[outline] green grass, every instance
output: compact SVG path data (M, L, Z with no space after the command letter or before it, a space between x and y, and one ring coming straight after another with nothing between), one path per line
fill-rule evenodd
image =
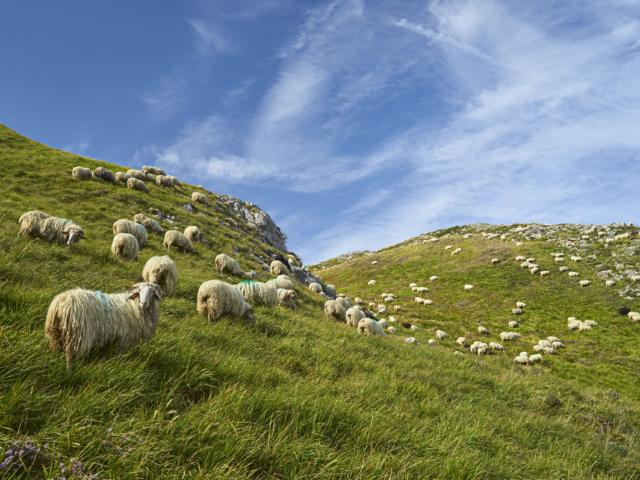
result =
M497 266L488 265L487 257L516 255L511 245L474 239L454 241L465 251L453 258L438 245L400 246L332 266L319 273L349 295L372 299L383 291L395 292L406 311L397 317L420 325L418 346L405 345L396 337L377 338L359 337L354 330L323 318L321 299L300 286L298 310L257 308L255 327L228 318L211 325L195 313L195 299L199 283L212 278L234 279L216 274L213 263L216 253L228 252L267 279L255 255L266 258L273 249L260 242L248 226L233 221L220 201L189 215L181 206L195 188L186 185L174 190L152 186L149 195L97 181L79 182L69 177L72 166L110 165L66 153L32 142L0 126L0 161L3 173L3 196L0 206L0 450L14 441L32 438L39 446L48 443L53 465L41 471L31 470L32 477L59 478L58 463L79 459L88 471L102 478L420 478L463 479L638 478L640 422L637 329L614 312L620 301L601 286L581 290L563 277L535 278L509 261ZM123 355L100 351L68 373L62 355L50 352L44 336L44 320L49 302L59 292L76 286L117 292L137 281L147 257L163 253L160 236L153 235L137 262L121 262L110 256L111 223L152 207L178 216L178 229L194 223L202 228L209 244L196 246L196 254L172 253L180 273L178 292L163 302L156 337ZM512 303L520 299L530 303L521 330L526 337L503 354L480 358L454 355L454 338L463 333L472 339L479 319L497 334L509 318ZM72 219L84 227L87 239L70 248L17 237L19 214L35 208ZM518 368L510 361L521 347L530 347L539 334L561 336L568 348L541 366ZM433 273L441 276L429 295L437 304L418 308L407 285L412 281L423 283ZM597 319L601 324L591 332L567 333L566 316ZM437 327L448 331L451 337L435 349L424 345ZM546 262L548 245L527 242L526 251ZM473 292L462 292L463 283L477 284ZM379 280L375 288L365 285L370 277Z

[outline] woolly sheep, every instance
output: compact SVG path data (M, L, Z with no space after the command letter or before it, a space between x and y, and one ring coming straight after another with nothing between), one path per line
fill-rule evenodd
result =
M378 321L368 317L361 319L358 323L358 333L361 335L372 335L378 337L384 337L384 330Z
M281 289L292 290L294 289L294 285L292 281L288 275L280 275L273 279L269 280L267 283L273 284L276 288Z
M578 262L582 261L582 257L573 255L570 258L570 260L574 262Z
M559 271L562 272L564 272L569 270L569 267L565 266L561 266L560 268L559 266Z
M243 272L238 262L227 254L222 253L215 256L215 262L216 268L219 273L226 273L237 276L242 276Z
M113 172L110 170L104 167L97 167L94 171L94 176L103 180L106 181L114 183L116 182L116 178Z
M522 315L524 312L525 311L521 308L512 308L512 310L511 310L513 315Z
M606 287L610 287L615 285L616 283L616 281L611 279L612 280L606 280L605 285Z
M414 337L406 337L404 340L405 343L412 344L417 344L417 339Z
M389 325L386 319L383 318L379 320L379 322L383 329L387 329Z
M90 169L88 168L83 167L79 166L77 166L72 169L72 177L78 180L88 180L92 178L92 173Z
M448 336L449 335L445 332L441 330L436 330L436 337L440 340L442 340Z
M496 258L492 258L491 261L492 264L496 264L500 263L500 259Z
M114 222L112 229L115 236L119 233L128 233L134 236L137 240L140 248L142 248L146 245L148 237L146 228L142 225L133 221L125 219L121 219Z
M521 255L518 256L516 256L515 259L517 262L522 262L526 260L526 257Z
M129 179L131 177L128 173L120 171L115 173L115 178L118 183L127 183Z
M532 265L527 261L525 261L520 264L521 269L522 268L528 268Z
M208 204L208 200L206 196L203 194L199 192L193 192L191 196L191 200L196 203Z
M172 295L175 291L178 279L178 272L175 262L168 256L152 256L145 264L142 274L144 281L150 283L154 283L160 286L163 295L166 296Z
M540 276L546 276L550 275L550 271L546 270L542 270L544 271L540 271Z
M464 347L466 344L466 338L464 337L458 337L456 340L456 344L457 344Z
M136 237L128 233L118 233L113 238L111 248L111 253L116 257L127 260L136 260L139 253L139 245Z
M561 262L565 261L564 257L555 257L554 260L556 262Z
M361 319L365 318L366 316L363 310L359 306L354 306L346 310L345 316L347 325L348 325L354 328L357 328Z
M483 342L476 341L471 344L470 348L470 352L478 355L482 355L490 353L489 345Z
M524 309L527 305L526 303L521 301L517 301L516 303L516 307L522 309Z
M197 296L197 310L199 314L206 317L211 322L215 321L224 315L229 314L235 317L245 319L247 323L252 324L254 323L251 305L246 302L241 292L231 284L218 280L211 280L203 283L199 288Z
M543 358L541 354L533 354L528 357L528 363L530 364L537 363L541 363L543 360Z
M478 326L477 330L479 334L486 335L487 335L490 333L488 329L484 326Z
M371 286L375 285L376 284L376 280L371 279L371 280L368 281L368 285Z
M446 245L444 248L444 250L448 250L453 248L453 246L451 245Z
M194 251L193 246L191 242L183 233L176 230L168 230L165 234L163 242L163 246L170 251L172 246L183 252L189 253Z
M593 327L598 325L598 322L594 320L585 320L584 322L585 324Z
M474 288L474 285L469 284L465 284L464 286L464 290L467 291L468 291Z
M193 243L202 243L204 240L204 235L198 227L193 225L191 226L187 226L184 231L184 235Z
M387 329L387 333L394 335L397 334L397 329L394 327L393 326L389 326Z
M284 263L279 260L275 260L271 262L270 267L270 273L273 275L279 275L284 274L288 275L290 272L288 268Z
M640 312L637 312L631 311L627 314L630 320L635 323L636 322L640 321Z
M553 336L548 336L546 340L553 343L554 342L558 342L561 340L557 337Z
M285 306L287 307L294 308L296 303L297 298L297 294L294 290L290 289L278 288L277 291L277 304L281 306Z
M579 276L579 273L574 271L570 271L568 274L569 277L575 277Z
M392 316L389 316L389 322L396 323L397 321L396 317Z
M142 170L130 169L125 172L132 178L133 178L137 179L141 181L145 181L146 179L146 174Z
M382 305L378 305L377 312L378 310L378 313L382 314L386 313L386 306L381 304Z
M433 347L437 346L437 341L434 339L432 338L428 340L427 343L429 346ZM411 337L409 338L414 338L412 337Z
M537 267L533 267L529 269L530 273L533 274L537 273L539 270L539 268Z
M347 308L345 308L343 304L334 300L329 300L325 302L324 309L325 315L338 321L346 322L346 314Z
M577 330L579 329L582 322L579 321L575 319L569 319L567 325L569 330Z
M338 303L344 307L345 311L352 306L351 305L351 304L347 298L342 297L338 297L335 299L337 303Z
M461 253L462 251L462 249L460 248L456 248L456 249L452 251L451 255L456 255Z
M519 322L514 320L513 321L509 321L508 324L509 328L517 328L519 326Z
M417 329L419 329L417 325L413 324L410 326L410 330L414 332L419 330Z
M127 181L127 188L130 189L148 192L148 188L144 182L136 178L129 178Z
M113 344L121 352L143 341L149 340L155 332L159 317L159 304L162 298L159 286L149 283L137 283L126 293L109 294L77 288L60 293L52 301L48 309L45 327L45 333L53 352L65 352L67 368L71 370L73 359L85 357L94 349Z
M532 263L536 261L537 260L533 257L529 257L525 260L528 262Z
M402 310L402 306L398 305L395 305L393 308L395 312L397 312Z
M503 341L512 341L517 339L521 337L520 333L514 332L501 332L500 335L500 339Z
M528 364L528 353L526 352L521 352L521 353L513 359L514 363L523 364Z
M165 232L158 221L154 219L146 217L144 214L136 214L133 218L134 222L138 223L145 227L148 232L162 234Z
M355 304L359 305L363 305L365 303L363 299L359 297L355 297L354 302Z
M318 283L314 282L310 284L309 283L308 289L316 293L319 293L323 291L322 287L323 286Z
M440 278L436 275L432 275L430 278L430 281L435 281L439 279Z
M413 282L409 284L409 288L416 288L419 286L415 283Z
M30 211L23 214L19 219L20 227L19 234L25 236L42 238L48 242L54 242L69 246L80 241L84 236L84 230L78 225L70 220L51 216L41 211Z
M259 305L270 307L276 306L278 299L277 289L274 285L250 280L243 280L234 286L243 296L246 302L254 306Z
M500 344L496 342L490 342L488 346L492 350L500 351L504 350L504 347Z
M165 171L163 169L153 166L146 166L146 165L142 167L142 171L146 174L148 173L156 175L165 175Z
M589 280L580 280L579 283L580 286L583 287L589 286L591 283L591 281Z

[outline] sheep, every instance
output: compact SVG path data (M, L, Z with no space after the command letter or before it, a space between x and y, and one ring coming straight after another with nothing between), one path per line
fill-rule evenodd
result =
M432 347L436 347L437 346L437 342L436 340L431 338L427 342L428 345ZM414 338L412 337L411 337L409 338Z
M418 287L417 283L413 282L409 284L409 288L414 289L412 288L416 288Z
M520 333L514 332L501 332L499 336L502 341L512 341L517 339L521 337Z
M387 333L390 334L394 335L397 334L397 329L395 327L391 326L390 325L387 329Z
M146 174L165 175L165 171L163 169L153 166L146 166L146 165L142 167L142 171Z
M527 261L525 261L520 264L521 269L522 268L528 268L532 265Z
M591 283L591 281L589 280L580 280L579 283L580 286L583 287L589 286Z
M104 167L97 167L94 171L94 176L108 182L114 183L116 182L116 178L113 172L110 170Z
M115 173L115 176L116 182L121 183L127 183L129 179L131 177L128 173L120 171L119 171Z
M136 237L128 233L118 233L113 238L111 247L111 251L114 256L127 260L136 260L139 253L139 245Z
M385 335L384 330L378 321L368 317L361 319L358 323L358 334L363 335L372 335L378 337L384 337Z
M571 261L576 262L580 262L582 261L582 257L574 255L573 254L570 258Z
M527 305L526 303L521 301L517 301L516 303L516 307L522 309L524 309Z
M133 177L127 180L127 187L128 189L137 190L139 191L148 192L148 189L145 182Z
M550 275L551 272L547 270L543 270L541 271L540 272L540 276L546 276Z
M444 248L444 250L448 250L453 248L453 246L451 245L446 245Z
M290 273L289 269L284 263L279 260L275 260L271 262L270 267L270 273L273 275L279 275L283 274L287 275Z
M559 266L559 271L561 272L565 272L569 270L569 267L565 266L561 266L560 268Z
M533 257L529 257L525 260L528 262L532 263L536 261L537 260Z
M365 318L366 316L363 310L359 306L350 307L350 308L346 310L345 316L347 325L352 327L357 328L361 319Z
M204 235L198 227L193 225L191 226L187 226L184 231L184 235L193 243L202 243L204 240Z
M378 313L382 314L386 313L386 306L381 304L379 304L377 309Z
M479 334L486 335L487 335L490 333L488 329L484 326L478 326L477 330Z
M372 265L377 265L378 263L378 261L376 260L374 260L372 261L371 262Z
M513 359L514 363L522 364L524 365L528 364L528 353L526 352L521 352L521 353Z
M470 348L470 352L478 355L482 355L490 353L489 345L483 342L476 341L471 344Z
M397 321L396 317L392 316L389 316L389 322L394 323L398 322Z
M528 362L529 364L540 363L543 361L543 358L541 354L533 354L528 357Z
M324 310L325 314L327 317L335 319L337 321L346 322L346 314L347 308L341 303L336 300L331 300L325 301Z
M86 357L92 350L113 344L121 352L143 341L149 340L155 332L159 317L159 304L162 299L160 288L153 283L137 283L128 292L111 294L77 288L60 293L52 301L48 309L45 326L45 333L52 351L65 353L67 369L71 370L73 359Z
M250 280L243 280L234 286L243 296L246 302L253 306L258 305L269 307L275 307L278 301L278 296L277 289L274 285Z
M292 281L289 276L285 275L280 275L274 279L269 280L267 283L273 284L276 288L281 289L292 290L294 289L294 285Z
M610 280L606 280L605 285L606 287L610 287L615 285L616 283L616 281L611 279Z
M566 348L564 344L560 341L553 341L552 344L553 349Z
M406 337L404 340L405 343L410 344L416 344L418 343L416 338L414 337Z
M140 224L146 228L147 232L163 234L165 231L157 220L144 216L144 214L138 214L133 217L135 222Z
M583 322L587 325L591 326L591 327L599 325L598 324L598 322L594 320L586 320Z
M68 246L76 243L84 238L84 232L82 228L71 220L52 216L40 211L29 211L20 216L19 220L20 226L19 234L23 236L36 237L41 238L48 242L54 242Z
M387 329L389 325L388 326L388 321L385 319L383 318L379 320L379 322L383 329Z
M492 258L491 261L491 263L495 265L495 264L499 264L500 263L500 259L496 258Z
M522 262L526 260L526 257L521 255L518 256L516 256L515 259L517 262Z
M558 342L561 340L557 337L553 336L549 336L545 339L548 341L553 343L554 342Z
M419 329L417 325L413 324L410 326L410 330L414 332L419 330L417 329Z
M488 345L491 350L501 351L504 350L504 347L500 344L496 342L490 342Z
M295 291L291 289L277 288L277 304L283 306L294 308L297 300L297 295Z
M629 311L627 315L630 320L634 323L640 321L640 312Z
M315 282L308 284L308 289L316 293L320 293L323 291L322 286L321 284Z
M533 267L529 269L530 273L533 274L538 273L539 269L538 267Z
M164 187L170 187L168 188L174 187L174 182L172 178L168 176L162 175L157 175L155 179L155 181L156 185Z
M517 328L519 326L519 322L514 320L510 321L508 323L509 328Z
M154 283L160 286L163 296L171 296L175 291L178 279L178 272L175 262L168 256L153 256L145 263L142 274L144 281L150 283Z
M555 257L554 260L556 262L563 262L565 261L564 257Z
M115 236L119 233L128 233L133 235L137 240L140 248L142 248L146 245L148 237L146 228L142 225L133 221L125 219L120 219L113 223L112 231Z
M569 277L575 277L579 276L579 273L574 271L570 271L568 274Z
M208 201L207 197L203 194L199 192L193 192L191 196L191 200L196 203L201 203L207 206L208 202Z
M430 278L430 282L431 280L432 282L437 280L440 278L436 275L432 275Z
M515 307L517 308L512 308L512 310L511 310L513 315L522 315L524 312L525 311L521 308Z
M222 253L215 256L215 262L216 268L220 274L225 273L237 276L242 276L243 272L238 262L227 254Z
M569 330L577 330L579 329L582 322L579 321L574 318L570 318L567 325Z
M129 169L126 173L132 178L133 178L137 179L141 181L145 181L147 177L146 178L146 173L140 170L133 169Z
M441 340L445 339L448 335L447 333L441 330L436 330L436 337L440 340Z
M150 173L145 173L145 180L152 183L155 183L155 175L154 175Z
M402 310L402 306L398 305L395 305L393 308L395 312L397 312Z
M90 169L88 168L83 167L79 166L77 166L72 169L72 177L78 180L88 180L92 178L92 173Z
M197 295L197 310L200 315L204 316L211 322L215 321L224 315L229 314L238 318L242 318L249 324L255 323L251 305L247 303L240 291L232 285L219 280L209 280L200 285Z
M457 344L464 347L465 345L466 347L466 338L464 337L458 337L456 340L456 344Z
M367 284L370 286L372 286L376 284L376 280L370 279L372 280L369 280Z
M461 253L462 251L462 249L460 248L456 248L456 249L452 251L451 255L457 255Z
M472 290L474 287L474 285L469 284L465 284L464 286L464 290L467 291Z
M165 234L163 242L163 246L170 251L171 247L174 247L183 252L189 253L194 251L193 246L191 242L183 233L176 230L168 230Z

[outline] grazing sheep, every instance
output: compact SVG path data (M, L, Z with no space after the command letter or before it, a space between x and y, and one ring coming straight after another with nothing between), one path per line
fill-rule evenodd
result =
M402 306L398 305L395 305L393 308L395 312L397 312L402 310Z
M251 280L243 280L234 286L243 296L246 302L252 305L260 305L268 307L272 307L276 306L278 299L277 288L272 284L264 283Z
M412 344L416 344L418 343L416 338L414 337L406 337L404 340L405 343Z
M487 335L490 333L488 329L484 326L478 326L477 330L479 334L486 335Z
M397 334L397 329L394 327L393 326L389 326L387 329L387 333L394 335Z
M246 302L241 292L231 284L218 280L211 280L203 283L199 288L197 296L197 312L205 317L212 322L227 314L244 319L250 324L254 323L251 305Z
M184 235L193 243L202 243L204 240L204 235L201 231L197 226L187 226L184 231Z
M569 267L565 266L561 266L560 268L559 266L559 271L562 272L564 272L569 270Z
M417 329L419 329L417 325L413 324L410 326L410 330L414 332L419 330Z
M500 344L496 342L490 342L488 345L491 350L501 351L504 350L504 347Z
M386 313L386 306L381 304L382 305L378 305L378 310L377 308L378 313L382 314Z
M114 345L119 351L123 351L143 341L149 340L154 334L158 322L161 297L160 287L150 283L139 283L134 285L130 291L124 293L110 294L77 288L60 293L52 301L48 309L45 327L45 333L53 352L65 351L67 369L71 369L73 359L86 357L93 349Z
M476 341L471 344L470 348L470 352L479 355L489 354L490 350L489 345L483 342Z
M440 340L441 340L445 339L448 335L447 333L441 330L436 330L436 337Z
M203 194L199 192L193 192L191 196L191 200L196 203L201 203L207 205L208 201L207 197Z
M531 266L530 262L526 261L525 261L520 264L521 269L522 268L530 268Z
M409 288L414 289L412 288L416 288L419 286L415 283L413 282L409 284Z
M500 259L496 258L492 258L491 261L492 264L498 264L500 263Z
M242 276L243 272L238 262L227 254L222 253L215 256L215 262L216 268L219 273L226 273L237 276Z
M322 286L321 284L314 282L310 284L309 283L308 289L316 293L320 293L323 291Z
M118 183L127 183L129 179L131 177L128 173L120 171L115 173L115 178Z
M127 188L129 189L142 191L144 192L148 192L148 189L144 181L132 177L127 180Z
M111 249L113 255L119 258L127 260L136 260L139 253L139 245L136 237L128 233L118 233L113 238Z
M564 257L555 257L554 260L556 262L563 262L565 261Z
M163 295L166 296L172 295L175 291L178 279L178 272L175 262L168 256L155 256L147 260L143 269L142 275L145 282L154 283L160 286Z
M432 347L436 347L437 346L437 342L436 340L431 338L427 342L428 345ZM414 338L412 337L411 337L409 338Z
M180 251L188 253L194 251L193 246L191 242L183 233L176 230L168 230L165 234L163 242L163 246L170 251L171 247L175 247Z
M627 315L630 320L634 323L640 321L640 314L639 312L629 311Z
M119 233L128 233L133 235L137 240L140 248L142 248L146 245L148 237L146 228L142 225L133 221L125 219L121 219L114 222L112 229L115 236Z
M146 181L153 183L155 183L155 175L154 175L150 173L145 173L145 177Z
M464 347L465 345L466 347L466 338L464 337L458 337L456 340L456 344L457 344Z
M569 277L575 277L579 276L579 273L574 271L570 271L568 274Z
M464 286L464 290L467 291L472 290L474 287L474 285L469 284L465 284Z
M503 341L512 341L517 339L521 337L520 333L514 332L501 332L500 335L500 339Z
M540 270L540 276L546 276L550 275L550 271L546 270L542 270L541 272Z
M444 250L448 250L453 248L453 246L451 245L446 245L444 248Z
M346 310L345 316L347 325L348 325L354 328L357 328L361 319L365 318L366 316L363 310L359 306L354 306Z
M525 260L528 262L532 263L536 261L537 260L533 257L529 257Z
M19 234L25 236L42 238L48 242L54 242L69 246L80 241L84 236L84 232L82 228L71 220L51 216L41 211L30 211L25 213L19 218L20 228Z
M543 361L543 358L541 354L533 354L528 357L528 362L529 364L540 363Z
M387 329L388 325L388 321L386 319L382 318L379 321L379 322L383 329ZM367 316L370 316L368 315L364 314Z
M430 281L435 281L439 279L440 278L436 275L432 275L430 278Z
M132 178L133 178L137 179L141 181L145 181L147 177L146 178L146 173L141 170L132 169L128 169L126 173Z
M509 321L508 324L509 328L517 328L519 326L519 322L514 320L513 321Z
M598 324L598 322L594 320L586 320L583 322L587 325L591 326L591 327L599 325Z
M570 317L570 318L567 325L569 330L579 330L580 326L581 326L582 322L572 317Z
M526 303L521 301L517 301L516 303L516 307L522 309L524 309L527 305Z
M296 304L297 297L297 293L293 290L289 289L279 288L277 290L277 305L283 306L291 308L295 308Z
M457 255L461 253L462 251L462 249L460 248L456 248L456 249L452 251L451 255Z
M94 176L103 180L106 181L114 183L116 182L116 178L113 172L110 170L104 167L97 167L94 171Z
M591 281L589 280L580 280L579 283L580 286L583 287L589 286L591 283Z
M376 280L371 279L371 280L368 281L368 285L371 286L375 285L376 284Z
M72 177L78 180L88 180L92 178L92 173L90 169L83 167L77 166L72 169Z
M582 261L582 257L573 255L570 258L571 261L576 262L580 262Z
M515 259L517 262L522 262L526 260L526 257L521 255L518 256L516 256Z
M560 341L553 341L552 344L552 346L554 349L565 348L565 345Z
M384 337L385 335L384 330L378 321L368 317L362 319L358 324L358 333L361 335L372 335L378 337Z
M524 312L525 311L521 308L512 308L512 310L511 310L513 315L522 315Z
M290 272L288 267L282 262L279 260L275 260L271 262L270 267L270 273L273 275L280 275L282 274L289 275Z
M537 267L533 267L529 269L530 273L533 274L537 273L539 270L539 268Z
M389 316L389 322L394 323L398 322L397 321L396 317L392 316Z
M155 179L155 181L156 185L164 187L168 187L170 188L174 187L174 181L172 177L163 175L157 175Z
M165 175L165 171L163 169L153 166L146 166L146 165L142 167L142 171L146 174L163 175Z
M281 289L294 290L294 285L292 281L289 276L285 275L279 275L274 279L270 279L267 283L273 284L276 288Z
M513 359L514 363L522 364L524 365L528 364L529 361L527 352L521 352L521 353Z
M346 314L347 308L340 302L336 300L329 300L325 302L324 309L325 314L327 317L335 319L337 321L346 322Z
M605 285L607 287L615 286L616 282L615 280L606 280Z

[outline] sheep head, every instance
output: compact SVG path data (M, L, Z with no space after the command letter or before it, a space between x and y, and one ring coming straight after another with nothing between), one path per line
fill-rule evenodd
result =
M162 292L160 287L153 283L139 283L134 285L128 299L138 299L140 308L143 310L148 309L154 299L158 301L158 302L162 300Z
M67 239L66 245L69 246L80 241L84 237L84 233L82 229L75 228L71 228L68 232L65 232Z

